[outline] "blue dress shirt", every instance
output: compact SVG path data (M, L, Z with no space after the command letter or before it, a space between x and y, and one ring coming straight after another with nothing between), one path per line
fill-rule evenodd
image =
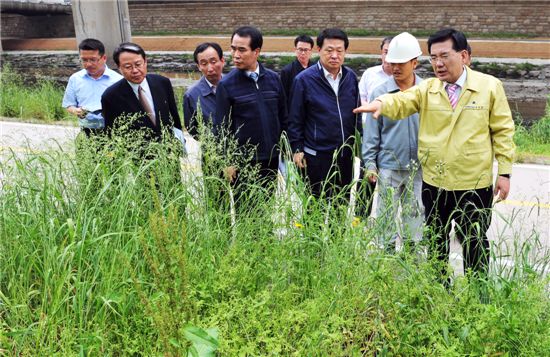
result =
M83 69L73 74L69 79L62 102L62 106L65 108L72 106L81 107L91 112L101 110L101 97L106 88L117 82L123 78L120 74L106 67L102 76L97 79L95 79L88 75L87 71Z

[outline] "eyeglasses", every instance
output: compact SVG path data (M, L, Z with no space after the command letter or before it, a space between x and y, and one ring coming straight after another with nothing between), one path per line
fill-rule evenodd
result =
M102 59L100 58L80 58L81 63L85 64L86 63L96 64Z
M311 51L311 49L307 48L296 48L296 51L300 53L307 53Z

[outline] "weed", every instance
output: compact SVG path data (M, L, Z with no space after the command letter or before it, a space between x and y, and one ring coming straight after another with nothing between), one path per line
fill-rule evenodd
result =
M516 131L514 137L514 141L517 147L520 156L530 154L550 156L550 97L549 95L545 115L540 119L536 121L530 126L526 126L520 116L516 116Z
M45 80L41 80L32 86L25 86L21 76L13 71L10 67L5 65L2 69L0 76L1 99L0 106L0 115L8 117L12 117L24 119L37 119L46 121L69 120L73 120L61 106L64 90L57 85L53 81Z
M550 349L549 280L535 265L549 267L550 260L544 251L532 256L541 246L524 235L514 233L520 222L511 219L506 234L512 232L514 241L526 242L506 252L494 251L495 257L505 254L516 263L507 270L495 270L488 278L457 277L450 289L441 284L438 271L429 261L414 254L388 254L371 243L385 233L381 226L352 223L346 207L335 207L310 197L300 177L291 168L286 186L296 201L287 196L274 197L253 183L247 187L246 199L232 220L224 192L229 188L219 173L226 163L246 162L246 153L239 151L230 137L220 140L210 135L209 124L198 120L204 165L202 173L190 166L168 139L163 144L145 145L135 137L97 138L83 142L76 157L72 150L37 153L4 153L0 166L0 341L5 355L184 355L191 350L209 355L311 355L345 356L356 355L546 355ZM184 168L182 179L174 177L174 166ZM296 202L308 208L296 213ZM274 220L284 214L283 224ZM545 123L539 131L546 134Z

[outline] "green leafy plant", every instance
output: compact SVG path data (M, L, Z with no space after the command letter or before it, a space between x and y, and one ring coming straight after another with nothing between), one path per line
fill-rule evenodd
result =
M0 165L0 352L7 355L165 355L169 356L302 355L350 356L373 355L511 355L544 356L550 348L550 301L548 293L550 259L542 249L537 231L522 232L519 217L506 218L506 233L516 245L507 249L494 242L493 261L503 256L514 261L513 265L493 269L488 277L456 276L451 286L442 285L439 271L420 248L391 254L372 244L385 233L383 227L366 220L354 222L346 207L311 198L299 174L289 165L289 176L275 196L252 181L246 188L245 200L233 219L226 200L227 183L220 176L221 168L247 155L236 148L233 140L210 136L208 121L199 127L204 168L184 157L169 139L161 144L145 145L133 136L84 138L79 147L40 152L4 152ZM534 210L527 214L544 214Z

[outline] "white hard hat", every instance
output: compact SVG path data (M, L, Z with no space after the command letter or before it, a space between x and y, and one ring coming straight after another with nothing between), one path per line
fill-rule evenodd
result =
M404 63L409 61L420 56L422 53L418 40L414 36L407 32L403 32L393 38L390 43L388 47L388 52L385 61L391 63Z

